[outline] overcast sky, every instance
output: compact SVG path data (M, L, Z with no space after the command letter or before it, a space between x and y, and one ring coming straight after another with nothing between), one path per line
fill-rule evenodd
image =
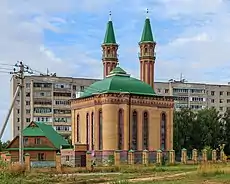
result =
M138 46L146 15L145 11L148 7L153 32L157 43L155 71L155 76L156 80L165 81L172 78L179 79L181 71L188 81L196 82L227 83L230 79L230 64L229 60L230 56L230 17L229 19L230 3L226 0L125 0L127 1L115 0L111 1L105 0L84 0L80 1L74 0L1 0L0 5L0 63L13 64L18 60L24 60L24 63L29 65L32 69L45 72L48 67L51 72L56 72L58 76L91 77L101 78L102 74L101 53L101 45L104 35L109 12L111 9L117 42L119 43L119 57L120 65L135 77L139 77ZM0 65L0 78L2 86L0 93L2 99L0 107L0 117L3 122L10 104L10 74L2 73L4 65ZM4 136L4 140L8 139L10 134L9 125Z

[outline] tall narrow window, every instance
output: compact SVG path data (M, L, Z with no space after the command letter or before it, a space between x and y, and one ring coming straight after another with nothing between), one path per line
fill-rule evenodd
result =
M92 111L91 118L91 147L93 151L94 149L94 114Z
M143 148L144 150L148 150L149 148L148 149L149 134L148 121L149 123L148 117L148 113L146 112L144 112L143 121L143 125L142 123L143 127L143 141L142 139L143 144Z
M133 150L137 150L137 125L138 119L137 112L135 111L133 112L132 125L132 148Z
M99 150L102 150L103 148L103 132L102 131L103 127L103 123L102 110L100 110L99 113Z
M160 129L161 135L160 133L161 137L161 148L162 150L166 150L166 138L167 134L166 129L166 115L167 114L163 113L161 115L161 123L160 121L161 125L161 131Z
M77 128L76 126L77 130L77 143L81 142L80 141L80 117L78 113L77 118Z
M124 134L124 130L123 132L124 124L123 111L121 108L118 113L118 150L122 150L123 149L122 145L123 147L123 142L124 136L123 138Z
M89 147L89 115L87 112L86 117L86 143Z

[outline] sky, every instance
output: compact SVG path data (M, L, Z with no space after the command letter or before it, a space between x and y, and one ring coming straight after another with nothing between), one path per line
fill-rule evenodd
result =
M146 16L146 8L148 8L153 32L157 45L156 50L155 77L156 81L166 81L170 79L179 79L182 72L184 78L191 82L203 82L227 84L230 79L230 74L228 68L230 68L230 39L229 35L230 31L230 1L226 0L117 0L110 1L106 0L84 0L80 1L74 0L16 0L0 0L0 80L2 87L0 94L1 98L0 111L0 128L1 128L10 105L10 81L11 75L5 72L13 68L9 66L15 64L17 60L23 60L24 64L29 65L33 70L45 72L48 68L50 72L56 72L58 76L70 76L77 77L98 78L102 78L101 44L104 38L106 25L109 18L109 12L111 10L117 43L119 44L119 60L120 66L135 77L139 77L138 45ZM10 131L10 126L9 124L3 136L3 140L9 139Z

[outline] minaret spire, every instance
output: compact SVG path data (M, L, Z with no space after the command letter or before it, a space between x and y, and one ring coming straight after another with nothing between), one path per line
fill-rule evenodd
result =
M150 18L148 17L149 11L147 7L146 12L146 19Z
M118 48L118 44L116 42L115 34L113 26L113 24L111 16L111 11L109 11L109 21L108 21L105 35L103 44L102 45L103 52L102 59L103 64L104 68L104 77L105 77L117 66L118 62L118 56L117 52Z
M112 21L112 14L110 10L109 13L109 21Z
M156 42L154 41L154 37L152 32L150 20L148 16L150 10L146 9L146 17L144 26L140 42L139 41L140 52L139 56L140 66L140 76L141 80L145 82L154 88L154 74L155 56L155 48Z

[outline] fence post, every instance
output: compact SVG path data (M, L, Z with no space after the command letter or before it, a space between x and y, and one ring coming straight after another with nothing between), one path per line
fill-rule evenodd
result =
M62 172L61 161L61 153L58 152L56 155L56 168L57 172Z
M134 151L133 150L129 150L128 155L128 163L129 165L133 165L134 163Z
M208 150L204 149L202 151L202 158L203 162L207 162L207 151Z
M220 158L222 162L225 162L225 154L223 150L221 150L220 154Z
M114 164L115 166L119 166L120 164L120 152L121 151L118 150L114 151Z
M187 151L184 147L182 150L181 158L181 162L184 164L188 163L187 162Z
M149 159L147 158L149 157L148 153L149 155L148 150L143 150L142 155L142 164L147 166L149 162Z
M171 165L175 164L175 151L174 150L170 150L169 153L169 164L173 164Z
M198 163L198 154L197 149L193 149L192 152L192 159L195 165L196 164Z
M92 169L91 168L92 162L91 164L92 160L92 156L90 151L87 151L86 154L86 169L88 170Z
M215 163L217 159L217 154L215 149L213 150L212 151L212 162L214 162Z
M26 170L29 172L31 169L30 161L30 157L29 153L26 153L25 156L25 162Z
M162 151L160 150L157 151L157 157L156 155L157 159L156 157L157 164L161 165L162 163Z
M11 163L11 155L12 154L8 153L4 156L6 156L6 161L7 163Z

